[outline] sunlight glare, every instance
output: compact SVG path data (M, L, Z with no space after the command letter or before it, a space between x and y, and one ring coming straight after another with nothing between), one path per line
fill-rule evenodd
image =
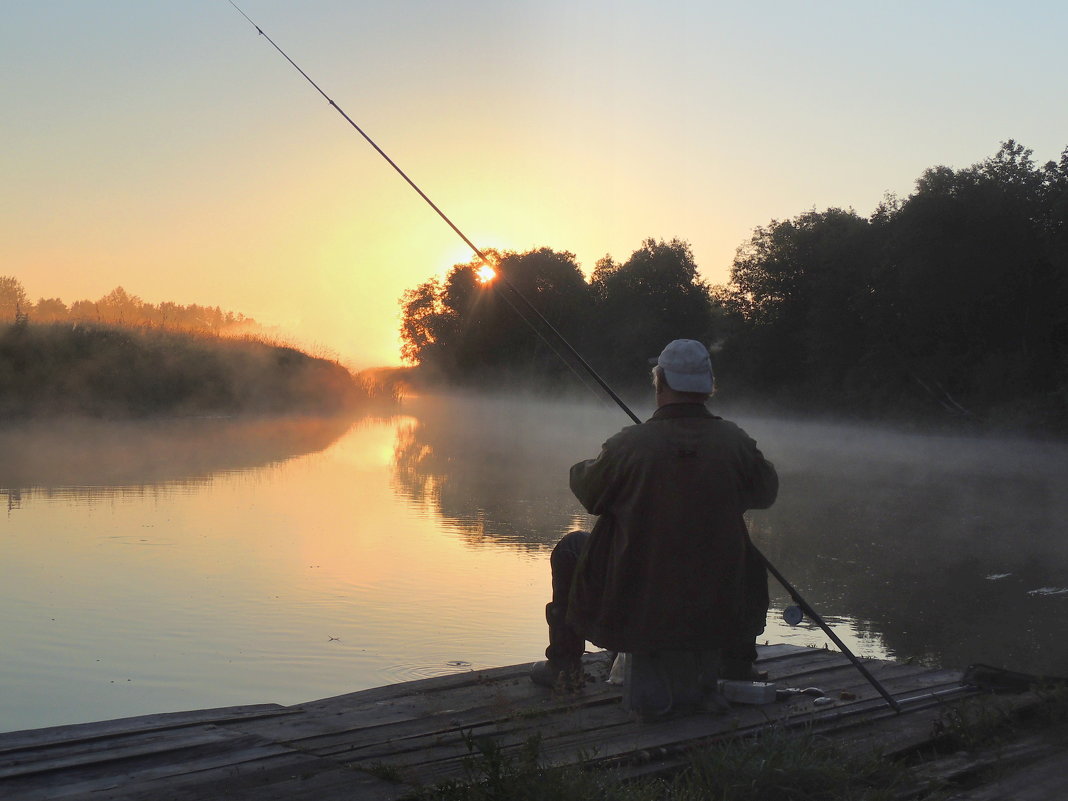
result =
M476 270L476 275L481 284L488 284L498 276L495 270L487 264L484 264Z

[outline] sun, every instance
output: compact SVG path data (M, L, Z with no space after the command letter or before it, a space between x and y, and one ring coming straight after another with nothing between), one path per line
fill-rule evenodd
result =
M475 272L480 283L487 284L493 281L497 276L497 271L487 264L482 264Z

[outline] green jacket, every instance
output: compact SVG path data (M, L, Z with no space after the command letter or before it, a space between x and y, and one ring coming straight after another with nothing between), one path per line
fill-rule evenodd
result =
M666 649L717 649L738 638L745 625L746 509L769 507L777 497L778 475L750 437L736 425L711 414L703 404L674 404L662 407L645 423L625 428L607 441L598 457L572 466L569 480L573 492L589 513L599 516L577 568L569 600L567 620L591 642L610 651L645 652Z

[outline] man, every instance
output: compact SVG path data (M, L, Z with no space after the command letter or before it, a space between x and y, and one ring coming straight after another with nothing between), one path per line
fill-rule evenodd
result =
M610 651L637 653L669 651L721 651L723 677L748 678L756 655L753 638L763 630L767 608L767 581L765 567L753 553L743 518L745 510L770 506L777 496L778 480L775 470L741 428L712 414L706 406L715 386L707 347L693 340L675 340L665 347L652 371L657 410L647 422L625 428L605 443L598 458L581 462L571 467L570 488L589 513L599 516L592 532L571 532L558 543L551 556L553 599L546 609L549 632L547 660L531 667L531 680L546 687L581 677L581 659L586 639Z

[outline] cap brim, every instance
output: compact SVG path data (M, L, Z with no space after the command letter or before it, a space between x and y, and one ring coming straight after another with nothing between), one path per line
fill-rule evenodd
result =
M713 390L713 379L711 374L704 374L682 373L671 371L665 369L665 377L670 388L678 392L688 392L710 394Z

